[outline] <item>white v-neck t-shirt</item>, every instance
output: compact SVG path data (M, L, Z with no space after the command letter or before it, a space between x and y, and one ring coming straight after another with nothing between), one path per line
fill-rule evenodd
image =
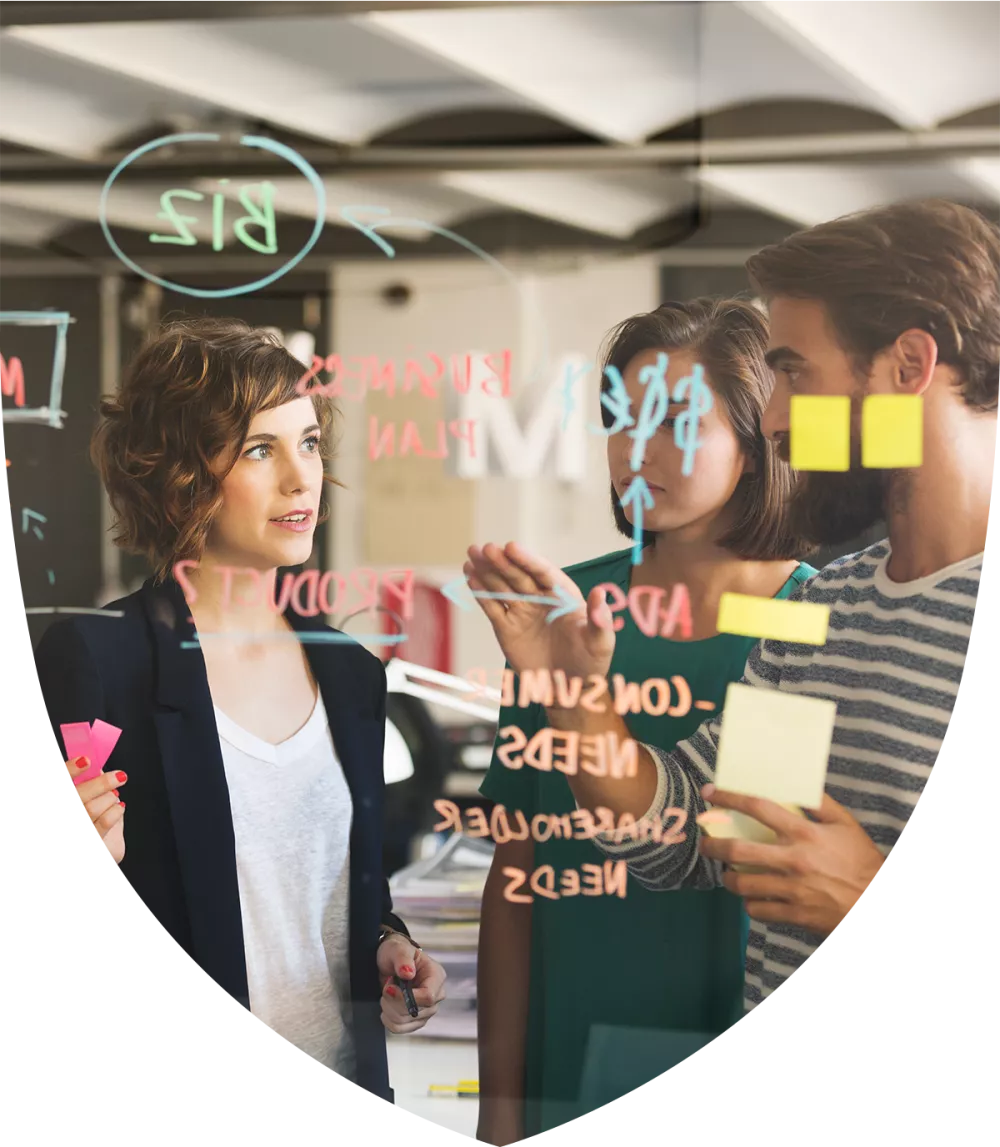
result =
M283 1037L339 1074L354 1079L354 1052L351 1025L349 958L349 843L352 814L351 795L333 744L322 698L318 696L312 715L297 733L277 745L266 742L245 730L214 707L231 804L251 1012Z

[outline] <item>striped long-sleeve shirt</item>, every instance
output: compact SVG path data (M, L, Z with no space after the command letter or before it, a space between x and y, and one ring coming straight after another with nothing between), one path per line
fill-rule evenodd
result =
M883 853L887 855L900 835L934 765L949 721L964 666L982 566L982 553L916 581L895 584L886 575L890 546L886 540L829 565L793 594L791 598L830 606L828 639L822 647L764 639L752 650L742 683L834 701L837 709L826 783L826 792L852 813ZM668 752L647 745L658 767L658 787L648 818L657 820L668 807L687 809L686 841L672 845L647 841L617 844L599 836L594 841L611 856L625 859L636 878L649 889L708 888L721 884L721 865L698 855L700 832L692 821L705 808L699 788L713 779L723 714L704 723L691 737ZM751 1008L778 987L816 948L823 938L796 926L752 921L746 956L745 1007Z

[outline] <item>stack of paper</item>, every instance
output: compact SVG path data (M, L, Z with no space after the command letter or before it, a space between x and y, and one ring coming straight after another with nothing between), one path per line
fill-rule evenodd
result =
M436 1038L476 1039L476 963L482 896L494 849L492 842L453 834L435 855L399 871L389 880L395 912L405 921L410 932L430 956L440 962L448 973L447 998L436 1015L418 1034Z

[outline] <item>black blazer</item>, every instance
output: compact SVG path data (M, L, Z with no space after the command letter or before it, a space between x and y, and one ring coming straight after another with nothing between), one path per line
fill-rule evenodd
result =
M35 652L42 693L62 753L59 724L102 719L124 730L105 768L127 772L124 875L169 934L218 984L249 1009L248 985L229 794L203 655L198 647L183 649L180 643L196 639L189 608L178 584L171 578L157 588L150 579L136 592L104 608L124 611L123 618L83 615L57 622L46 631ZM389 1086L376 954L380 924L407 931L395 915L382 867L383 769L386 681L381 662L357 643L304 643L305 653L320 690L336 749L352 796L353 816L350 838L350 922L349 959L358 1085L392 1102ZM331 631L320 619L303 617L290 610L284 616L296 631Z

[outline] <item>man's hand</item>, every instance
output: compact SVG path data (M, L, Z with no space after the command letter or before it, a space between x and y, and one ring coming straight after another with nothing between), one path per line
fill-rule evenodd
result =
M531 555L513 542L502 549L494 544L468 548L469 560L463 567L471 590L552 598L557 585L572 599L579 602L579 608L550 622L549 615L559 606L518 600L476 599L492 625L498 641L510 666L519 673L525 670L563 670L567 676L607 675L615 646L613 618L602 592L596 586L586 601L571 578L549 562Z
M446 972L442 966L408 941L402 933L394 933L380 944L377 951L377 964L382 983L381 1016L383 1026L398 1035L420 1030L438 1010L438 1004L446 998L445 988ZM419 1010L417 1017L410 1017L401 989L392 982L395 974L410 987Z
M823 935L829 934L850 911L883 863L884 857L854 817L844 807L825 794L819 810L811 810L817 821L807 820L768 800L720 791L707 784L701 795L715 806L742 812L772 829L779 838L774 844L761 844L735 839L711 839L704 837L700 845L701 855L729 864L751 865L769 870L764 873L727 872L722 881L729 890L745 898L748 915L762 922L789 923Z

